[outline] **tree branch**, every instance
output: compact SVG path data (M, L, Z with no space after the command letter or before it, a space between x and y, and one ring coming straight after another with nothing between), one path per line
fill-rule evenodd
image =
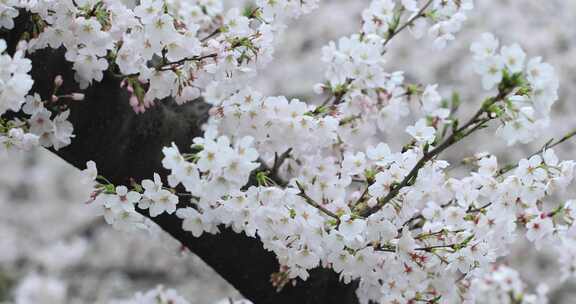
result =
M392 187L388 194L383 198L379 200L375 206L361 210L359 215L366 217L376 212L393 199L400 193L400 190L414 183L420 170L431 160L453 145L465 138L479 129L488 121L493 119L489 117L481 119L483 115L488 113L489 106L504 99L509 94L509 90L501 90L498 95L487 104L483 104L479 110L461 127L451 133L452 134L439 145L430 151L424 153L422 157L400 183Z

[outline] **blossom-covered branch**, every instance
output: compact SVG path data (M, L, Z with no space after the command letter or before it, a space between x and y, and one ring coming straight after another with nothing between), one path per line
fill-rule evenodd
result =
M423 152L425 153L399 184L393 186L387 195L383 198L378 200L377 204L359 212L363 216L368 216L376 212L398 195L401 189L414 184L420 170L430 161L447 149L480 129L486 127L486 123L497 117L489 110L497 103L503 101L515 87L507 87L503 86L496 97L487 99L482 105L480 109L462 126L453 130L451 134L442 142L431 150Z
M313 298L316 279L337 289L353 303L459 303L485 300L492 269L516 283L514 272L497 264L520 234L539 247L551 243L565 264L576 264L576 214L573 200L559 202L551 197L573 183L575 161L560 161L551 148L570 139L574 132L512 166L499 169L496 156L478 151L473 158L474 168L455 176L448 170L452 165L439 156L492 121L499 123L495 134L509 145L534 141L550 123L552 105L558 100L559 81L552 66L539 57L530 58L518 44L502 46L495 36L486 32L471 46L473 65L488 96L469 120L461 124L455 114L457 107L479 107L441 96L438 84L406 83L403 71L388 71L389 42L406 28L418 39L427 33L437 48L447 47L474 6L472 0L374 0L362 14L361 31L324 46L321 59L326 68L325 81L314 87L316 93L330 93L319 107L313 97L309 102L283 96L265 96L252 86L254 76L271 61L278 35L289 25L287 21L312 12L320 1L258 1L243 11L237 6L225 11L220 1L142 1L131 7L119 1L52 1L13 2L1 7L0 16L9 16L0 26L13 29L12 19L22 12L31 15L25 26L32 28L10 55L2 44L0 113L17 113L0 121L0 143L8 149L30 147L37 141L57 149L74 143L68 114L91 106L71 103L84 98L81 92L60 89L71 80L53 77L49 97L33 95L30 57L48 48L61 49L72 68L79 87L89 92L101 82L115 85L113 92L126 97L136 114L164 105L150 114L162 118L139 124L133 115L116 129L136 133L137 138L153 139L157 150L132 167L139 175L117 174L119 163L95 155L97 162L87 162L84 179L95 187L88 204L116 228L124 230L152 229L154 221L191 249L214 261L210 253L222 258L226 250L215 252L197 240L227 240L256 255L243 259L241 252L223 263L234 271L215 265L254 299L277 300L273 293L259 290L263 279L295 301L334 302L339 296L326 291L323 298ZM209 107L207 120L194 121L165 107L171 100L181 105L200 96ZM124 160L139 153L130 138L114 141ZM522 287L503 291L494 286L490 291L513 301L524 299ZM267 263L262 270L235 264L257 264L260 257ZM405 145L396 148L388 139L397 135ZM249 272L248 278L259 281L254 288L239 272ZM299 287L311 293L294 296ZM97 135L78 131L79 138ZM170 128L147 129L165 123ZM81 118L75 122L87 130ZM97 122L107 122L112 113ZM111 75L121 76L109 82Z

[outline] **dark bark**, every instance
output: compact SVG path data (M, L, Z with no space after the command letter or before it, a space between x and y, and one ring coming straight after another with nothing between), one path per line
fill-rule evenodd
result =
M87 160L95 160L100 173L116 184L129 184L131 177L137 181L152 177L154 172L165 173L161 166L161 148L175 142L184 152L188 149L193 138L202 134L200 126L206 119L209 106L201 101L195 101L179 107L169 100L161 102L143 114L136 115L128 104L128 94L119 86L119 80L108 73L102 82L94 84L82 93L87 94L84 101L72 103L70 120L74 125L76 137L70 146L54 152L64 160L78 168L83 169ZM337 274L330 270L322 269L313 270L309 279L294 286L287 286L279 293L275 291L270 282L270 275L278 270L279 266L274 254L263 249L260 241L224 228L221 233L214 235L205 234L197 239L181 229L181 220L173 215L164 214L152 219L163 229L209 265L244 296L256 303L292 304L297 303L358 303L355 293L356 284L347 285L340 282ZM45 98L49 97L53 84L55 75L62 75L65 81L61 93L68 93L78 91L73 79L71 64L65 61L62 51L42 50L30 56L33 61L32 75L35 82L33 90ZM9 50L13 50L16 42L26 28L26 19L24 15L17 19L17 28L10 32L0 33L0 38L6 39L9 44Z

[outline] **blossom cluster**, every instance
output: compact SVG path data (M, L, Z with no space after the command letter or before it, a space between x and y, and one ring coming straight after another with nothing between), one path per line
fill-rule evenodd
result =
M444 48L448 42L455 39L455 35L461 28L463 23L466 19L466 13L474 7L473 0L426 1L408 0L397 1L393 0L379 0L377 1L372 1L368 9L364 10L362 14L363 22L363 27L362 29L364 34L376 34L387 39L396 34L401 25L400 21L404 18L408 20L407 25L415 38L422 38L427 32L434 40L434 45L438 48Z
M0 40L0 115L10 112L23 112L29 117L25 120L15 119L0 119L0 151L16 148L22 150L28 150L34 146L41 145L45 147L52 147L57 150L70 144L73 137L73 125L68 121L69 111L60 105L60 101L67 100L83 100L83 94L78 93L62 96L56 95L62 83L61 76L56 79L54 85L54 94L49 101L43 101L38 94L28 95L34 82L29 74L32 68L32 62L25 57L27 42L22 42L18 45L14 55L10 56L6 51L6 44L5 40Z
M29 74L32 67L30 60L24 57L24 52L22 49L18 49L13 56L11 56L5 52L7 47L5 40L0 40L0 81L2 85L0 93L0 114L4 114L7 110L18 111L24 102L26 96L33 85L33 81Z
M466 12L473 8L473 1L400 1L372 1L369 8L363 12L363 32L340 38L337 43L331 42L323 48L322 60L327 66L325 75L326 82L315 85L316 93L329 95L323 105L330 104L337 106L338 114L347 117L344 129L348 134L343 141L358 146L369 143L377 132L389 132L412 112L431 120L436 124L447 119L450 114L450 105L445 103L437 91L438 85L430 85L424 86L404 83L404 75L403 71L387 72L386 50L389 43L401 30L410 28L416 37L421 37L421 32L431 23L430 34L436 38L435 43L440 47L445 47L446 41L454 39L453 34L461 29L461 24L466 18ZM421 120L411 127L409 132L416 140L425 142L434 140L434 134L428 125L429 121Z
M435 44L442 48L446 46L446 41L454 39L453 34L460 30L462 22L466 19L465 12L473 8L473 1L414 1L377 0L371 2L370 7L363 11L363 32L347 37L341 37L337 44L332 42L323 49L322 61L328 63L328 68L326 74L328 81L328 86L332 91L353 90L352 95L358 95L360 91L382 87L387 77L384 68L386 47L389 41L404 28L409 27L416 38L421 38L427 27L431 24L429 31L431 36L435 37Z
M181 183L190 194L200 197L201 202L208 203L226 195L238 192L248 181L253 170L260 166L256 161L258 157L257 151L252 148L253 138L245 137L235 142L233 146L227 136L212 137L215 133L208 131L203 138L194 138L195 148L201 150L188 157L182 156L175 145L162 149L165 157L162 163L165 168L171 170L172 174L168 176L170 184L173 188ZM212 189L208 194L204 189ZM185 160L190 157L192 161Z
M300 155L327 148L337 142L337 128L339 121L330 115L325 116L312 115L317 108L297 99L288 100L285 96L271 97L264 97L258 92L248 87L237 92L219 106L212 110L212 129L239 138L246 136L252 137L258 150L263 157L271 160L275 154L282 154L292 148L294 153ZM307 145L301 145L300 142L307 142ZM275 135L282 133L281 138Z
M500 110L498 114L503 123L497 134L508 141L509 146L516 142L527 143L539 137L544 129L548 126L551 107L558 98L559 81L552 66L542 61L542 57L537 57L527 60L526 54L518 44L503 46L498 53L499 42L491 33L484 33L481 40L472 45L471 49L475 56L475 70L481 75L484 89L489 90L502 81L505 76L512 77L525 74L525 82L523 87L514 94Z
M168 147L163 150L165 157L162 162L165 168L170 169L171 173L168 177L168 185L164 186L160 176L155 173L153 180L144 180L140 183L133 182L130 186L132 190L123 185L115 186L104 178L98 175L96 165L93 161L89 161L86 168L83 172L83 182L95 184L95 189L90 198L89 205L95 209L96 214L103 215L107 223L121 230L130 230L134 228L148 229L148 222L136 209L147 210L152 218L164 213L173 214L176 210L179 201L177 187L181 183L189 196L198 201L192 207L203 206L208 209L210 204L224 196L236 193L241 193L241 188L248 183L252 171L261 165L257 164L258 153L251 146L253 139L247 136L231 146L230 140L225 136L210 139L208 131L205 136L194 140L197 153L186 155L182 155L176 146ZM177 215L182 218L189 218L194 215L195 209L191 207L178 209ZM189 228L197 236L201 235L205 230L217 232L216 225L208 229L201 228L197 230ZM194 223L190 220L185 220L183 224L192 227Z
M546 296L548 289L545 285L538 285L536 294L530 294L526 293L524 285L520 278L518 272L511 268L504 265L498 265L472 282L472 288L476 289L479 296L476 303L510 303L545 304L549 302Z
M0 116L9 111L19 111L26 97L34 82L28 73L32 68L30 60L26 59L22 50L17 50L13 57L5 53L7 46L5 40L0 40ZM28 149L38 143L38 137L26 132L21 128L15 126L11 127L6 121L0 120L0 151L12 147L16 147L22 149Z
M121 185L115 186L103 177L98 175L96 165L93 161L89 161L86 168L82 173L83 177L81 182L87 184L93 184L95 189L87 203L94 211L95 215L103 215L106 222L111 225L116 229L128 231L136 229L141 229L145 230L150 228L150 222L136 210L139 208L143 210L148 209L151 216L157 216L163 213L172 214L176 211L176 207L179 201L177 196L171 191L172 189L164 187L161 179L158 174L154 174L153 180L144 180L139 184L133 183L130 190L127 186Z
M50 47L55 49L63 46L66 50L66 59L74 64L75 78L82 89L102 80L106 71L111 71L123 80L122 84L132 95L130 102L136 113L142 112L156 101L173 96L179 104L195 99L203 94L207 102L218 99L218 95L239 88L247 78L254 76L257 69L267 64L272 58L275 36L283 30L287 21L309 12L317 6L318 0L306 0L256 1L255 6L244 12L237 7L225 11L221 0L213 1L145 0L132 7L125 5L122 0L102 1L43 1L15 1L3 5L1 16L6 19L0 27L11 28L18 9L24 9L38 17L35 26L41 30L38 36L30 40L29 51Z

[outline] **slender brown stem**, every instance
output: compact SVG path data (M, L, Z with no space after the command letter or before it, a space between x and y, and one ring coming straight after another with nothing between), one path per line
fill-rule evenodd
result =
M210 54L206 54L208 55L190 57L182 59L177 61L171 62L166 63L157 69L161 71L171 70L173 65L181 65L189 61L201 61L205 59L212 58L214 58L218 56L218 54L214 53Z
M576 136L576 129L575 129L565 135L560 139L556 141L552 140L550 140L540 149L531 154L528 158L532 157L533 156L541 154L547 150L555 147L571 139ZM503 175L509 172L518 167L518 163L515 163L517 164L507 166L501 169L496 176L498 177Z
M454 244L436 245L432 246L420 247L414 249L414 251L419 251L432 252L436 249L451 249L455 250L453 249L461 244L455 243ZM396 251L396 247L394 246L388 246L386 247L379 247L375 249L378 251L388 252L395 253Z
M218 28L210 34L209 35L205 37L200 40L202 42L204 42L220 33L221 33L222 29L222 28L218 27L220 28Z
M194 61L201 61L210 58L214 58L218 56L218 54L214 53L210 54L200 56L188 57L177 61L165 63L157 67L155 67L157 71L165 71L172 70L174 65L181 65L185 63L185 62ZM141 73L131 73L133 74L128 74L124 75L120 74L115 75L115 77L120 78L125 78L137 76Z
M334 213L324 207L318 203L313 199L307 195L302 184L300 182L296 181L297 186L300 191L299 196L300 196L310 205L321 211L323 213L330 217L334 218L337 222L337 225L341 224L340 223L340 218Z
M385 48L389 42L397 35L405 29L410 26L418 19L424 16L425 16L425 12L428 8L433 2L433 0L429 0L416 14L405 23L390 34L384 42L383 45Z
M439 145L430 151L424 153L422 157L400 183L392 187L389 193L383 198L378 200L377 204L374 206L360 211L360 215L366 217L376 212L398 195L402 189L413 184L418 176L420 170L431 160L448 148L480 129L484 127L486 123L492 119L489 115L485 118L482 118L483 115L488 113L488 108L492 105L504 99L509 94L510 90L503 90L487 104L483 104L480 109L476 112L472 118L467 121L463 126L452 132L453 133Z

